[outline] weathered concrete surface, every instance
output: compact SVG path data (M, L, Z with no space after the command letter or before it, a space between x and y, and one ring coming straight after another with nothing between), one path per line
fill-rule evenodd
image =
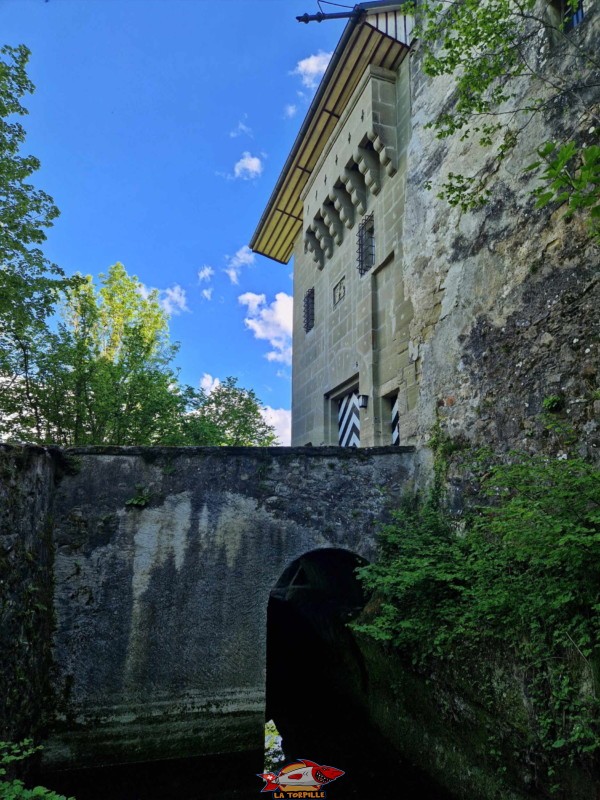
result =
M43 754L48 767L61 767L245 751L262 748L265 698L266 618L269 593L286 567L298 557L317 548L344 548L370 560L374 555L375 523L385 519L412 478L412 454L404 448L361 450L333 448L98 448L69 450L69 458L79 464L77 474L64 476L56 493L54 511L56 632L54 642L58 712Z

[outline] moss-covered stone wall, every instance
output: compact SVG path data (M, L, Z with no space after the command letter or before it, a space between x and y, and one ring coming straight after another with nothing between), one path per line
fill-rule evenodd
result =
M506 653L481 653L480 662L472 664L468 672L463 668L418 672L392 651L377 643L360 637L359 642L368 689L355 697L378 729L403 757L422 769L460 800L523 800L527 798L556 797L571 800L596 800L597 782L592 772L578 768L557 768L552 792L543 755L532 746L534 717L529 706L527 673L512 663Z
M26 737L38 737L43 732L50 700L52 614L52 529L51 506L58 463L50 451L35 446L15 447L0 444L0 739L16 741Z

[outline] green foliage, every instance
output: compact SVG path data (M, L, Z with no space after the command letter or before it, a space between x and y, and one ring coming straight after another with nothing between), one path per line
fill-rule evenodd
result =
M358 574L367 589L378 593L377 615L372 621L354 626L381 641L387 641L409 655L414 664L420 664L425 656L442 656L454 635L454 620L465 590L462 563L461 541L457 539L452 524L430 503L422 504L411 498L406 498L402 507L394 516L394 522L381 528L379 532L379 557L377 562L359 569ZM413 645L421 639L427 643L425 650Z
M265 725L265 747L264 770L276 772L285 764L285 756L282 749L282 738L274 723L271 719Z
M439 416L437 416L431 434L428 444L434 455L434 481L431 490L431 503L437 504L443 495L446 479L449 460L453 454L465 448L466 444L462 439L456 438L452 438L442 426Z
M228 379L209 396L180 383L172 363L179 347L170 343L167 316L160 306L156 292L145 293L138 279L128 275L122 264L116 263L101 278L100 288L96 288L90 275L64 293L60 320L55 331L32 331L21 339L19 347L4 354L3 392L0 397L0 435L16 439L67 446L93 444L134 445L171 445L272 444L275 438L272 428L261 417L261 405L254 393L237 387L234 379Z
M475 175L449 174L439 192L440 197L465 211L484 205L492 195L487 183L500 164L522 136L531 136L531 118L562 106L572 110L562 119L567 128L563 141L532 142L539 158L523 171L536 170L541 183L534 191L538 208L551 203L566 203L568 216L580 211L586 214L594 237L600 237L600 149L597 144L598 118L594 101L586 101L584 89L592 84L585 76L597 69L596 53L587 51L572 33L565 33L565 23L548 3L545 8L536 0L464 0L456 4L437 0L420 0L414 4L417 21L417 35L422 42L424 72L432 77L451 76L454 82L454 102L430 123L440 138L459 136L462 141L471 139L491 149L491 160ZM520 98L522 78L529 81L530 93L526 102ZM590 144L580 138L587 119L593 123L585 135L591 137ZM561 59L548 57L548 50L561 47ZM577 0L569 0L567 17L577 9ZM565 70L565 58L571 59Z
M371 618L365 614L356 629L391 644L417 667L450 661L477 668L482 652L499 653L519 665L527 681L527 691L539 749L546 754L549 766L583 760L600 749L598 692L600 675L600 471L580 459L561 460L513 454L512 463L489 466L489 454L482 460L487 469L481 477L481 491L489 504L468 515L460 526L432 502L407 500L391 524L381 529L379 561L358 571L367 589L375 591L376 614Z
M536 208L542 208L551 203L567 203L566 217L571 217L578 211L585 209L589 212L589 224L596 236L600 236L600 145L578 146L573 140L560 146L555 142L549 141L536 151L541 160L532 163L527 169L537 169L543 166L542 178L545 183L534 191L534 195L537 199Z
M277 444L277 439L272 427L266 423L262 416L260 403L254 391L238 387L236 379L229 377L213 389L209 395L204 397L197 410L197 418L216 426L217 431L215 444L230 446L265 446Z
M172 363L178 348L169 341L167 317L159 305L157 292L146 293L140 282L117 263L102 277L99 290L90 277L65 279L63 271L45 258L40 246L46 238L45 232L59 213L50 196L27 182L40 165L36 157L20 155L26 132L18 119L27 113L20 100L34 88L25 71L30 52L23 46L0 48L0 439L14 439L67 446L92 444L151 445L274 444L274 430L262 420L260 403L254 394L238 387L229 378L219 392L208 395L180 383ZM59 321L51 327L49 322L59 300L63 301Z
M16 47L5 46L0 49L0 344L0 372L6 355L19 347L22 340L33 327L39 332L45 329L47 319L57 298L57 292L74 283L65 279L62 271L44 257L39 245L46 239L45 230L52 225L59 213L51 197L28 182L29 178L38 170L40 163L34 156L23 156L20 151L25 139L25 131L18 119L28 113L21 101L24 95L32 93L34 88L25 71L30 53L24 45Z
M125 502L125 506L143 508L147 506L151 498L151 494L150 490L142 485L136 485L136 494Z
M4 800L33 800L33 798L42 798L46 800L74 800L74 798L67 798L41 786L37 786L32 789L27 789L21 779L8 779L6 767L26 759L42 748L32 746L31 740L25 740L18 744L0 741L0 797Z
M556 412L560 410L564 407L564 397L557 395L551 395L544 398L542 402L542 407L545 411L552 412Z

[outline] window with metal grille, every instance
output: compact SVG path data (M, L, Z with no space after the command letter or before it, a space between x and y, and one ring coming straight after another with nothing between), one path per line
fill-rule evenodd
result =
M361 276L367 273L375 264L375 252L374 219L372 213L363 218L358 228L357 237L357 265L359 273Z
M305 332L309 332L314 327L315 321L315 293L314 286L305 293L303 304L303 310L304 328Z

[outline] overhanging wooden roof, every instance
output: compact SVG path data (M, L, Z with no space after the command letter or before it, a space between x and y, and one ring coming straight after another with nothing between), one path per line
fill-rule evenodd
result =
M250 243L251 250L285 264L291 257L294 243L302 228L302 206L301 195L325 146L360 79L369 64L395 71L409 50L412 26L412 18L401 13L403 3L370 2L357 5L343 33L317 91L265 210Z

